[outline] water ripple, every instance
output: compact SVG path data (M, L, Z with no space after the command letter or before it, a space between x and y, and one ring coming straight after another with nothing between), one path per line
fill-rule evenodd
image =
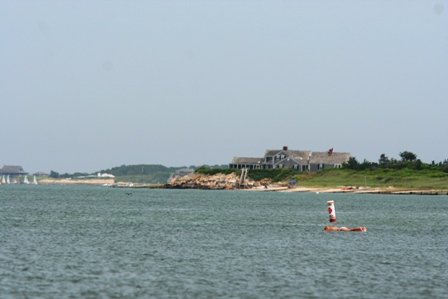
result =
M336 200L341 225L367 225L370 232L330 234L321 231L327 220L325 205L327 199L313 194L298 194L153 190L135 190L131 198L124 195L124 190L86 187L72 187L18 186L0 188L0 293L2 298L296 298L446 298L448 294L446 283L448 275L447 255L448 239L445 230L448 226L446 216L437 208L447 209L446 197L397 197L379 196L345 197L338 195L327 195Z

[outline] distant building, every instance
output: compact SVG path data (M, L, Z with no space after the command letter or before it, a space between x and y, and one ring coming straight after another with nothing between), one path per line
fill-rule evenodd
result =
M343 163L348 162L351 156L350 153L340 152L335 152L331 149L325 152L302 151L296 150L289 150L287 146L284 146L283 149L273 150L266 150L264 157L260 158L246 157L234 157L231 163L229 163L229 168L238 169L246 168L251 169L263 169L286 168L295 169L299 171L317 171L322 169L335 168L341 168Z
M115 176L111 174L105 173L99 173L98 172L97 177L102 178L115 178Z
M23 167L19 166L5 165L1 168L0 169L0 176L4 175L7 176L7 175L14 176L27 175L28 173L24 171Z

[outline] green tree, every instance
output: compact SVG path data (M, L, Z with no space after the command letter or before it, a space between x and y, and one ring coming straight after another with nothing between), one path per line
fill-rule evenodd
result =
M419 159L417 159L414 163L414 169L418 170L422 170L423 166L423 162Z
M344 163L343 166L344 168L353 169L359 169L360 165L358 161L357 161L355 157L350 157L348 161L349 162Z
M399 154L403 161L415 161L417 158L416 154L412 153L413 152L404 151Z
M381 166L385 166L389 164L390 162L389 158L388 158L384 153L380 155L379 161L379 165Z
M443 172L448 173L448 159L447 159L442 162L444 163L441 163L441 168Z

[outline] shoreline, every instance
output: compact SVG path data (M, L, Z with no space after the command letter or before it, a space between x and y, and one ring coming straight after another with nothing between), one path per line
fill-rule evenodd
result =
M181 186L171 186L167 184L167 185L156 187L139 187L142 188L164 189L181 190L196 190L235 191L258 192L268 192L291 193L314 193L318 194L322 193L327 194L333 193L356 194L378 194L401 195L448 195L448 190L430 189L425 190L419 189L408 189L391 187L385 188L373 188L365 187L357 189L356 188L336 187L297 187L291 188L283 186L254 187L244 188L213 188L202 186L203 187ZM139 188L137 187L128 187L131 188ZM129 186L121 186L126 188Z
M391 187L383 188L378 188L364 187L360 188L348 187L295 187L291 188L283 186L268 186L267 188L263 187L257 187L249 189L241 189L243 190L259 192L272 192L295 193L305 192L310 193L327 193L325 194L332 193L359 194L379 194L402 195L448 195L448 190L430 189L426 190L418 189L408 189Z
M44 179L39 181L39 184L46 185L90 185L103 186L115 188L131 188L154 189L179 189L208 190L228 190L237 191L260 192L302 193L323 193L327 194L332 193L357 194L378 194L401 195L448 195L448 189L413 189L393 187L361 187L349 186L327 187L289 187L283 184L270 184L265 186L255 185L251 185L244 187L237 187L234 180L230 181L224 180L225 184L210 184L210 181L206 183L192 184L184 182L177 184L148 184L124 182L116 182L112 179Z
M331 193L375 194L410 195L448 195L448 189L427 188L423 189L413 188L404 188L389 186L380 187L358 186L348 185L325 187L310 187L294 185L289 185L285 182L273 182L248 180L241 182L241 178L234 174L221 174L207 175L194 173L184 176L172 178L162 187L168 189L187 189L210 190L236 190L256 192L288 192Z

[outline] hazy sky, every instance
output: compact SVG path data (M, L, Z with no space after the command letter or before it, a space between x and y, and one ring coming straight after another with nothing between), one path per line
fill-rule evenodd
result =
M349 152L359 160L377 161L381 153L396 158L401 151L409 150L426 162L448 159L448 1L364 1L360 0L316 1L176 1L172 0L154 1L12 1L0 0L0 112L1 122L0 165L22 165L26 171L91 172L124 164L159 164L174 166L227 163L235 156L263 156L266 149L273 149L288 145L290 149L324 151L332 147L336 151Z

